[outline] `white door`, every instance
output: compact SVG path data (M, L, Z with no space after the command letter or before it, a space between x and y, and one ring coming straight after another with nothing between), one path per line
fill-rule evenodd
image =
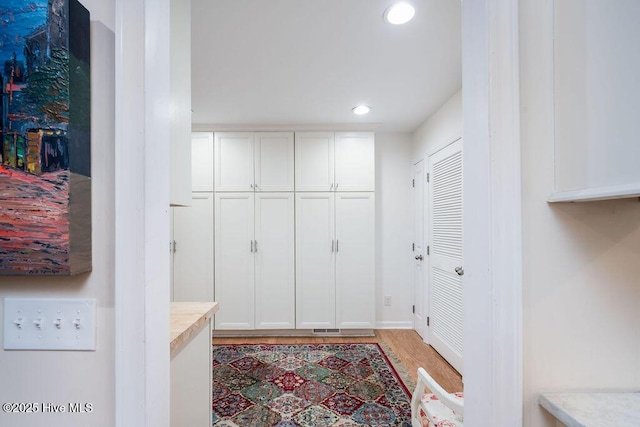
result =
M375 190L375 159L374 136L373 132L339 132L335 134L335 183L334 190L339 191L358 191L362 192Z
M295 298L294 207L294 193L288 193L256 193L255 198L255 235L254 252L256 269L255 274L255 329L295 329Z
M214 179L213 172L214 150L213 133L209 132L194 132L192 135L191 161L192 189L193 192L214 192Z
M254 329L254 193L217 193L215 205L215 301L220 302L220 310L215 316L215 329Z
M429 157L430 181L430 241L431 249L429 274L430 292L430 343L457 371L462 372L463 364L463 340L462 259L463 230L462 225L463 180L462 171L462 140L460 139Z
M335 245L336 267L336 327L346 329L375 328L375 200L373 192L353 193L335 193L336 207L335 213L336 219L336 241Z
M174 208L174 239L175 243L174 252L174 301L182 302L213 301L214 293L213 283L214 279L214 223L213 219L214 209L214 197L212 193L193 193L190 207Z
M335 328L335 258L334 193L326 192L311 193L296 193L296 323L298 329L323 328Z
M295 134L295 191L318 191L323 192L334 190L334 134L330 132L304 132Z
M253 191L255 182L254 177L254 133L230 132L221 132L214 135L215 143L215 191L226 191L230 192L249 191Z
M425 271L427 254L424 245L425 216L424 215L424 186L425 182L424 165L424 161L421 160L413 165L412 173L413 223L413 298L413 326L415 330L423 339L426 338L425 334L426 326L425 280Z
M255 191L275 192L294 191L294 140L293 133L289 132L259 132L255 134Z

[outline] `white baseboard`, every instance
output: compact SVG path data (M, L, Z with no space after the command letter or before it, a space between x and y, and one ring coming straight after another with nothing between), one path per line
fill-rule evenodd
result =
M413 329L413 321L377 321L376 324L376 329Z
M311 329L297 329L279 330L273 329L271 330L213 330L212 333L213 338L218 337L311 337L315 336L330 337L353 337L366 336L364 337L374 336L374 332L373 329L336 329L337 332L332 332L318 333Z

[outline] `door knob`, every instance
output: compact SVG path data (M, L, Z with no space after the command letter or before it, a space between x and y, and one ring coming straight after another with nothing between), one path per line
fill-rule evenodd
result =
M455 268L455 272L460 276L464 275L464 271L462 266L459 266Z
M423 255L417 255L416 254L415 259L418 260L422 261L423 259Z

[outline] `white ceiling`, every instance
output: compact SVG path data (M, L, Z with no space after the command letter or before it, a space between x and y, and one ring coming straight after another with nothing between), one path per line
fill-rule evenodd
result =
M461 87L461 33L460 0L411 0L416 8L416 17L406 25L394 26L383 21L383 12L394 0L192 0L192 95L193 123L198 124L266 126L273 129L279 125L300 126L376 123L379 131L411 132ZM355 116L350 109L361 102L372 106L372 112L362 117Z

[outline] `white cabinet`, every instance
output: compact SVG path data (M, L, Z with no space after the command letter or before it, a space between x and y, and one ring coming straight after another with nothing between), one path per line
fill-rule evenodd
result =
M190 35L191 9L191 0L170 0L170 95L171 103L170 130L171 148L170 171L170 205L175 206L189 206L191 193L191 143L191 39Z
M374 136L371 132L340 132L335 134L335 191L374 191L375 187L375 159Z
M301 329L318 328L341 328L346 329L373 328L375 324L375 248L374 193L352 193L311 192L296 194L296 297L297 327Z
M254 159L255 183L254 187L256 191L275 192L285 192L294 190L294 141L293 133L287 132L257 132L255 136Z
M214 262L213 264L214 248L213 242L214 234L213 214L214 210L214 199L212 193L193 193L189 207L179 207L173 208L173 242L172 246L173 258L173 272L172 289L173 301L180 302L200 302L213 301Z
M224 308L216 315L215 324L216 329L285 329L294 327L294 222L293 193L239 193L216 193L215 236L215 299Z
M344 329L373 328L375 324L375 225L374 217L375 207L374 192L354 193L336 193L336 207L335 211L336 239L336 327Z
M254 181L253 159L254 141L254 133L226 132L215 133L215 191L235 192L246 191L253 191Z
M255 237L254 246L255 268L255 329L295 329L295 299L294 208L294 193L255 193Z
M213 173L214 169L213 165L214 155L213 132L194 132L191 136L191 163L192 167L191 172L191 180L192 192L214 192L214 177Z
M297 328L301 329L322 328L335 328L335 223L334 194L327 192L297 193L296 198L296 310Z
M222 132L215 134L215 190L220 192L261 191L293 191L294 167L294 151L293 134L289 132Z
M295 147L296 159L295 163L296 185L296 191L375 191L375 151L374 134L370 132L305 132L295 134Z
M333 190L334 180L334 134L329 132L306 132L304 133L295 133L295 191L329 191Z

